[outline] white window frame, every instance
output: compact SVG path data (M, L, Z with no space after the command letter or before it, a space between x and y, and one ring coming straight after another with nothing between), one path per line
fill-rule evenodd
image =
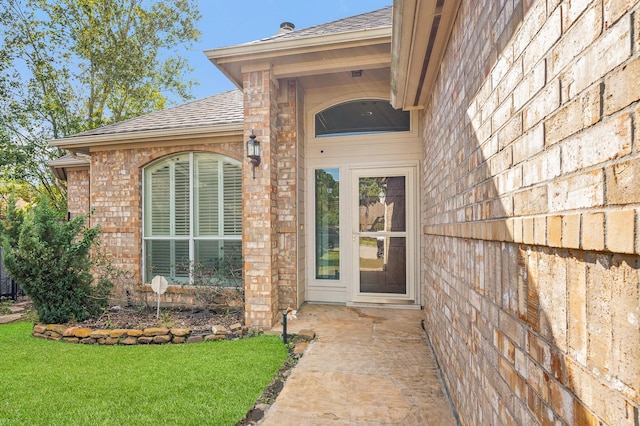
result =
M224 235L224 162L239 167L242 171L242 163L232 158L217 154L204 151L193 151L179 153L163 157L149 164L142 169L142 263L142 272L143 282L147 283L147 241L181 241L188 240L190 265L195 259L195 241L242 241L242 235ZM194 185L196 172L195 161L195 155L208 155L219 160L218 175L218 236L195 236L196 204L194 197ZM147 236L147 222L152 216L147 217L147 197L149 181L146 179L150 169L154 169L164 163L170 163L170 207L169 211L170 223L170 236ZM175 181L175 165L171 160L186 155L188 156L189 166L189 236L175 236L175 193L173 189ZM187 282L175 277L175 249L170 250L170 277L166 277L170 285L183 285ZM193 272L190 266L188 284L193 285ZM239 178L242 179L242 173Z

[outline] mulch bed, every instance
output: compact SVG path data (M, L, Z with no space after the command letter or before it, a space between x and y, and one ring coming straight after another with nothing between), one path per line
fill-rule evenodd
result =
M171 327L190 328L195 334L209 329L213 326L224 325L227 329L231 325L237 323L244 324L244 311L240 308L226 308L214 311L202 309L186 310L161 308L158 316L156 309L144 306L137 307L112 306L97 318L75 323L73 325L98 329L116 329L120 328L139 329L154 327Z

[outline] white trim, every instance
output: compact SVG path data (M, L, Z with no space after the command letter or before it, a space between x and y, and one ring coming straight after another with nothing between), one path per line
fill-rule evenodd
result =
M168 155L159 158L142 168L142 212L141 235L142 251L141 274L143 282L146 282L146 270L147 256L146 241L188 241L189 260L195 259L195 241L242 241L242 235L224 235L224 200L219 198L224 196L224 162L229 163L241 168L243 164L234 158L215 153L196 151L188 151ZM169 190L169 216L170 236L147 236L146 199L149 183L147 179L147 172L158 165L174 158L184 157L186 153L189 165L189 235L175 236L175 194L174 190ZM219 235L211 236L195 236L195 214L194 185L196 178L195 154L208 155L218 160L218 191L219 197L217 206L219 215L218 230ZM169 176L171 189L175 187L175 161L168 161L170 172ZM175 250L173 247L170 253L172 268L175 263ZM193 284L193 275L189 273L189 284Z
M254 60L282 56L282 51L293 50L286 55L297 55L301 53L307 53L328 50L335 50L337 46L344 48L356 46L376 44L377 39L381 43L387 43L391 40L392 30L391 25L372 29L354 31L335 34L271 40L261 41L239 45L205 50L204 53L211 62L217 65L244 60Z
M217 138L235 136L242 136L244 131L243 124L240 123L236 124L224 124L220 125L180 128L169 128L165 129L101 134L85 136L73 136L65 138L47 141L52 146L72 150L83 151L79 148L83 148L87 151L91 148L100 146L101 147L115 145L119 145L123 143L138 143L150 141L172 140L186 138L212 137Z
M356 240L361 236L365 237L375 235L370 232L360 232L358 212L353 211L351 219L352 247L352 263L351 291L349 302L360 303L402 303L419 304L419 273L418 269L419 241L417 237L419 228L418 177L418 163L393 166L386 164L373 167L364 167L360 165L350 168L351 207L354 211L359 202L359 197L354 197L353 194L358 194L359 177L398 176L405 176L406 215L406 231L384 232L391 237L396 236L406 238L406 292L402 294L380 293L364 293L360 291L359 284L360 280L359 259L359 245Z

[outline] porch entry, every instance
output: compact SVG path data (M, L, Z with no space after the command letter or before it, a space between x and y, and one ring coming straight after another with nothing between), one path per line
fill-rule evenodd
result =
M312 235L314 251L312 259L313 265L313 275L309 277L308 301L322 302L410 304L416 301L416 214L416 170L415 166L370 167L344 166L335 168L318 168L314 170L314 231Z

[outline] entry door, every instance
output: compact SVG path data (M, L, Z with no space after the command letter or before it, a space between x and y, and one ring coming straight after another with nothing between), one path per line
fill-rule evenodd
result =
M415 264L416 266L415 168L395 167L393 168L359 169L352 172L353 216L352 234L353 260L353 290L352 297L354 302L393 303L415 302L416 286Z

